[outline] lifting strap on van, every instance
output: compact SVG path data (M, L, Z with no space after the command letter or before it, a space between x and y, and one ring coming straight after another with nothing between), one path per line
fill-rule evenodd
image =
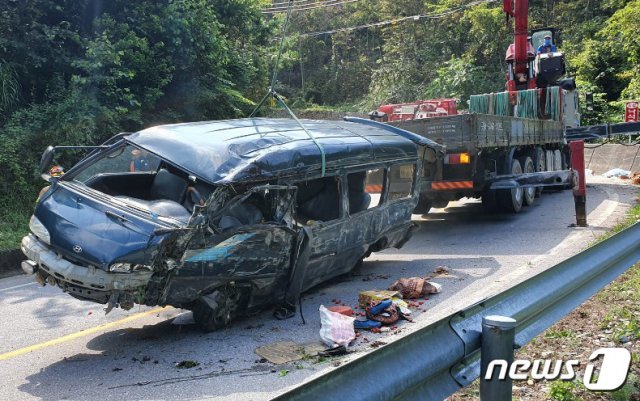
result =
M308 129L303 124L286 104L284 100L275 90L275 84L277 79L277 75L279 71L279 65L284 47L284 42L286 37L289 20L292 10L293 0L289 0L288 5L287 12L282 31L280 44L274 67L273 75L268 93L266 94L252 112L249 117L253 117L269 97L272 97L282 105L290 116L294 119L311 139L318 148L321 155L321 176L325 177L326 163L325 153L322 146Z

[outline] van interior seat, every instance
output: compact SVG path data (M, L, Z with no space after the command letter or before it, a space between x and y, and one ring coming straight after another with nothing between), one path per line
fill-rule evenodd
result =
M298 207L297 212L299 216L308 220L329 221L339 218L340 202L340 195L337 184L334 177L327 177L321 181L317 180L309 185L300 186L298 194ZM317 185L321 183L324 185Z
M154 215L169 217L185 224L189 221L191 214L184 206L174 201L165 199L153 200L145 200L123 196L116 196L117 199L121 199L127 203L133 204L152 213Z
M170 200L181 204L185 198L188 184L187 180L166 170L168 169L160 168L154 178L153 183L150 189L149 196L149 200Z
M349 190L348 194L349 202L349 213L354 214L369 208L371 201L371 196L365 191L366 181L366 172L359 173L348 174L348 186Z

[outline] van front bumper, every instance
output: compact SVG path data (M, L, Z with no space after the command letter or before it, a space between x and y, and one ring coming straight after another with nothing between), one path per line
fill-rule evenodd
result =
M44 276L51 276L58 282L63 282L70 286L76 286L99 291L132 291L147 285L153 273L152 271L139 271L128 273L110 273L93 266L89 267L77 265L65 259L53 251L46 245L37 239L32 233L22 238L21 249L34 267L34 273L38 274L45 273Z

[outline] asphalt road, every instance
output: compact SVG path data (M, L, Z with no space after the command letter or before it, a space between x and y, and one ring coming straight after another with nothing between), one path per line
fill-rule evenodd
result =
M309 360L277 366L259 361L255 348L275 342L289 340L300 344L317 343L319 339L318 305L331 305L334 298L355 306L359 290L384 289L398 277L425 276L441 265L451 270L448 277L433 279L443 286L442 293L432 297L417 314L415 323L402 323L400 333L365 334L368 340L391 341L452 312L511 286L579 252L621 218L638 193L637 189L615 180L592 177L588 192L589 228L570 227L575 221L571 191L548 193L517 215L485 215L478 201L457 202L446 209L435 210L425 218L413 216L421 228L403 249L373 254L358 271L310 291L303 298L304 326L298 316L285 321L273 320L270 311L234 322L227 330L204 334L191 324L190 313L170 308L135 308L128 312L117 310L105 316L101 305L78 301L56 288L37 286L31 277L19 276L0 280L0 367L1 375L0 400L95 400L150 399L175 400L212 399L264 400L326 370L372 350L371 345L358 338L351 355L319 363ZM186 359L200 364L190 369L177 369L175 364Z

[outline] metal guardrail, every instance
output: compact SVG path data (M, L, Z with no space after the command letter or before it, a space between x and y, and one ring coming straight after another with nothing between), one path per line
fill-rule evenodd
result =
M479 377L481 344L482 318L491 315L501 315L517 319L515 344L522 346L566 315L640 260L640 222L619 233L535 276L503 292L368 353L340 367L301 385L275 398L275 400L351 400L439 400L449 396Z

